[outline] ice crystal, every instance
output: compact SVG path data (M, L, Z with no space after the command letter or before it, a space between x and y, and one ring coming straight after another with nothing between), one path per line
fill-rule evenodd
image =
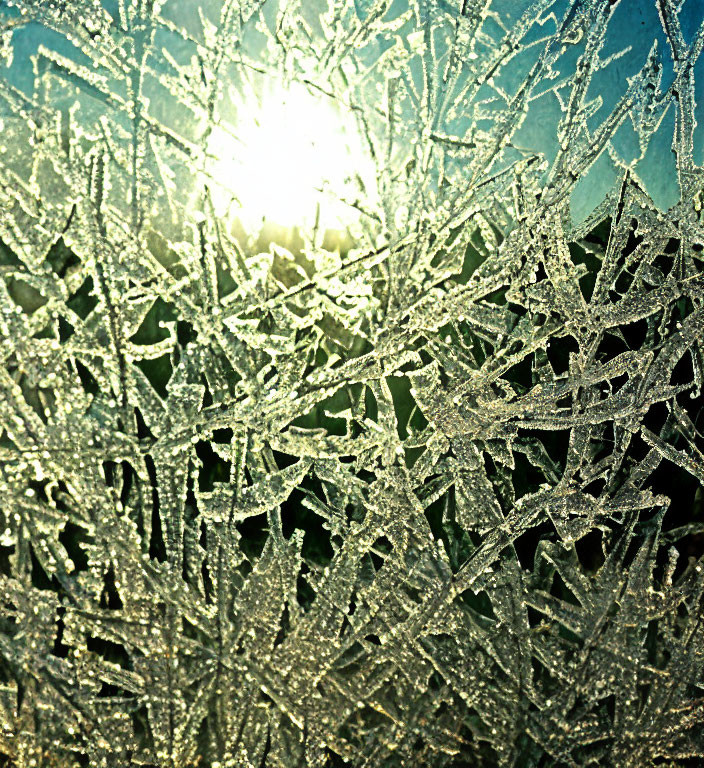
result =
M702 381L704 322L703 141L697 101L704 102L704 10L695 0L20 0L0 2L0 742L7 765L178 768L376 766L686 766L704 761L704 455Z

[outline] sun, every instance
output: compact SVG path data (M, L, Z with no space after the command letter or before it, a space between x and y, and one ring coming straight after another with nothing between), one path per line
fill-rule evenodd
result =
M208 176L213 182L211 193L220 213L239 220L249 232L256 232L266 222L285 227L346 230L361 216L357 205L361 195L369 202L376 184L375 168L352 113L326 94L301 83L286 86L269 86L260 97L243 101L238 107L236 120L231 124L217 125L210 134L207 145Z

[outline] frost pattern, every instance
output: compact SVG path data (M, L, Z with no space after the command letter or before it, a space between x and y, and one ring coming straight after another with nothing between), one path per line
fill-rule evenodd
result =
M488 0L243 0L203 1L5 0L0 6L0 55L9 67L0 79L0 336L0 750L14 766L275 766L693 766L704 757L703 495L702 374L704 315L702 172L696 162L695 74L704 42L704 25L676 0L499 3ZM215 178L212 135L236 127L239 95L278 82L305 88L354 118L374 173L345 184L348 232L317 227L243 234L228 218L247 195L228 201L227 179ZM645 5L661 18L653 48L627 51L612 29ZM678 198L664 211L651 197L673 156ZM40 40L29 69L21 67L29 39Z

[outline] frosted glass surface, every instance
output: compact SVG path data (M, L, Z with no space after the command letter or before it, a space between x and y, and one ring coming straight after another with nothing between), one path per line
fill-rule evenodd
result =
M0 25L0 764L20 768L297 768L357 767L518 768L691 766L704 761L704 551L703 252L704 8L699 0L75 0L1 0Z

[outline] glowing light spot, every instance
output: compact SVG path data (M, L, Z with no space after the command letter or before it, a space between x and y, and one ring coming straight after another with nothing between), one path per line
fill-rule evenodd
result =
M238 110L240 116L233 126L219 125L211 132L207 147L210 160L208 174L214 183L211 192L219 214L239 219L249 231L256 231L264 221L287 227L310 227L317 221L321 229L345 229L359 219L360 214L355 204L362 196L369 202L376 185L374 165L365 148L352 114L326 95L317 93L300 84L294 84L286 88L270 88L262 98L242 104Z

